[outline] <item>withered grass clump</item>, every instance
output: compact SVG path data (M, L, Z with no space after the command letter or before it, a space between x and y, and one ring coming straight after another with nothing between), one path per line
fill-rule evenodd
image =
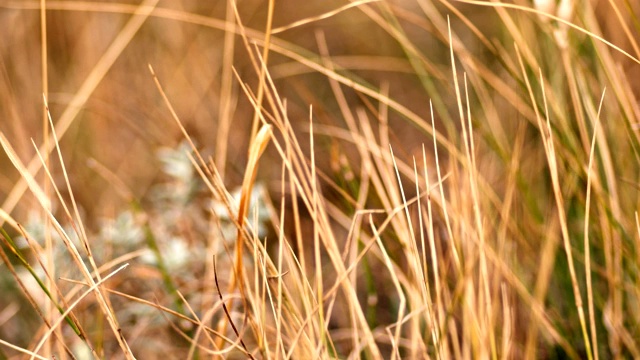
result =
M403 0L321 1L164 2L156 0L126 2L0 1L0 76L0 146L0 222L0 359L26 358L49 359L137 358L370 359L609 359L640 358L640 220L638 216L640 161L638 87L634 80L640 67L638 6L629 2L522 1L512 2Z

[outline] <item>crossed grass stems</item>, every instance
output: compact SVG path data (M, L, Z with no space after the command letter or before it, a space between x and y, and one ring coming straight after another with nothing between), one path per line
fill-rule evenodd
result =
M214 162L202 159L152 71L152 75L169 109L193 151L190 160L213 197L223 202L237 228L233 264L225 301L213 270L221 305L227 303L215 330L194 312L175 285L170 272L162 266L162 254L148 233L149 246L155 251L167 291L174 296L177 311L105 286L105 281L125 269L127 257L97 266L75 202L68 209L47 168L49 152L55 147L69 194L73 194L55 133L28 167L22 164L4 135L0 139L5 151L46 213L51 226L63 242L84 278L74 290L87 289L70 304L75 292L63 294L49 275L40 285L55 306L40 314L49 329L32 350L15 349L36 356L51 340L71 355L58 326L65 320L81 340L88 344L94 357L101 357L73 313L75 305L92 292L125 358L134 358L107 293L115 294L194 323L197 329L191 336L176 328L191 341L190 358L196 351L219 356L233 351L266 357L338 356L342 347L335 345L341 335L351 342L351 354L380 359L384 352L395 358L429 353L436 358L503 357L518 353L530 358L536 351L538 330L544 332L572 358L580 357L574 345L563 335L545 307L544 276L540 276L532 293L504 257L503 243L507 233L520 231L508 214L517 184L515 166L524 149L524 127L518 130L512 158L507 163L506 191L502 200L483 177L478 164L479 148L476 143L466 75L459 80L454 55L470 56L447 25L457 114L462 135L459 143L435 131L434 109L430 122L420 118L383 92L362 84L336 71L320 33L318 37L321 59L317 62L270 37L274 32L269 21L266 36L246 30L235 11L236 27L224 29L241 35L259 79L256 95L235 75L255 109L247 166L242 184L239 206L235 208ZM614 161L606 155L608 146L599 121L604 94L599 105L577 101L578 95L590 95L588 87L570 88L575 108L585 107L591 122L579 118L581 136L590 128L593 135L572 140L567 132L568 117L560 117L559 124L552 124L551 114L559 113L558 99L546 96L547 82L541 70L533 78L529 73L539 67L529 46L516 40L516 63L504 62L530 98L517 100L523 115L539 131L558 217L548 231L559 227L584 349L588 359L599 356L591 274L589 219L592 186L602 193L603 174L592 171L597 153L606 179L611 183ZM309 134L310 154L305 156L288 119L285 102L280 98L266 65L269 51L278 51L328 76L348 130L320 126L318 131L350 141L358 148L360 174L355 197L341 191L355 211L352 217L336 208L320 191L315 163L313 118L310 110ZM282 164L280 212L272 210L278 246L275 258L245 222L253 216L248 209L260 157L271 140ZM588 161L579 170L586 178L583 259L586 288L581 290L575 260L561 176L567 176L564 160L575 152L570 141L581 143ZM606 329L610 350L619 355L621 346L634 357L640 357L632 330L625 328L622 311L622 244L616 235L606 245L615 260L606 269L611 310L600 310L612 324ZM381 328L373 328L355 289L358 271L371 278L374 270L359 267L374 260L389 273L396 302L395 321ZM385 123L388 109L396 111L433 137L434 153L430 158L423 147L421 166L395 161ZM293 244L284 236L286 193L295 209L300 199L313 222L311 256L292 251ZM381 103L376 116L382 125L378 136L370 126L367 111L349 109L340 85L346 85ZM515 328L514 296L531 309L530 333L522 344L513 344ZM139 7L126 34L114 43L115 55L154 10L155 2L149 1ZM55 194L80 241L85 256L49 210L51 190ZM425 60L391 20L381 25L395 35L413 63ZM330 331L329 323L339 305L347 308L351 324L343 333ZM110 65L107 59L77 97L73 104L84 103ZM634 118L620 88L614 78L613 89L628 125ZM579 28L593 38L599 55L603 57L605 75L613 79L606 48L599 47L601 37ZM6 246L36 279L40 279L5 231ZM475 61L465 63L496 88L503 85ZM234 297L239 297L246 315L239 331L233 320ZM347 244L340 247L332 226L337 222L350 231ZM294 210L293 225L298 249L303 249L300 213ZM29 240L29 236L9 214L12 206L3 206L3 219ZM389 254L390 243L382 237L386 228L392 229L400 254ZM58 124L61 137L77 113L64 113ZM382 205L381 211L365 208L371 189ZM42 188L32 176L42 166L50 180ZM402 179L413 179L416 196L407 200ZM599 210L620 217L619 200L612 197L610 207ZM491 209L499 209L499 226L486 221ZM505 7L497 9L505 23L515 27ZM337 275L333 282L322 275L328 263ZM379 19L365 1L357 4L374 19ZM441 166L438 148L445 149L449 164ZM539 264L541 274L553 267L553 260ZM445 178L457 190L445 197ZM565 65L571 56L558 40ZM252 265L244 260L244 247L251 250ZM553 240L547 240L542 248L553 253ZM382 223L373 219L379 212L388 215ZM588 78L575 72L575 85ZM498 252L487 238L498 237ZM197 341L204 336L215 351ZM228 338L228 325L233 327L235 339ZM242 341L251 331L254 344ZM429 167L438 174L430 184ZM28 243L34 253L41 252L33 242ZM124 264L105 276L100 275L119 264ZM416 207L418 225L409 210ZM587 310L582 297L581 291L587 292ZM517 39L518 28L508 28ZM436 99L436 108L442 108L442 99ZM3 250L4 264L11 264ZM443 119L448 111L437 111ZM56 128L49 116L50 130ZM254 269L251 280L247 269ZM229 66L225 76L233 74Z

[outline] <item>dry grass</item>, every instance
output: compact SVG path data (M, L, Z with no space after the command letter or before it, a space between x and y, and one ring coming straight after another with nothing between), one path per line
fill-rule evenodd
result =
M6 156L0 157L0 217L3 224L0 275L0 358L253 358L480 359L640 358L640 261L638 100L634 76L640 67L638 6L624 0L593 3L440 1L268 2L176 2L153 0L134 2L0 1L1 102L0 143Z

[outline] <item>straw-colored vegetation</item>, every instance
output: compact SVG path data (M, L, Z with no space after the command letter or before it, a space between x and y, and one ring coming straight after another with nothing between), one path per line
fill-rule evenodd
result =
M0 358L153 359L247 358L262 359L607 359L640 358L640 183L640 110L638 103L640 7L630 0L517 0L510 2L458 0L264 1L141 1L0 0L0 221Z

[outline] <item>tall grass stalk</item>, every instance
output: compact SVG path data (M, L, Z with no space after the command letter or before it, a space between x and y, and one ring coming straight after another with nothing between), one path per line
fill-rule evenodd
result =
M636 4L580 2L401 1L305 2L248 1L167 3L145 0L141 4L31 0L0 2L0 28L6 25L0 72L0 142L0 182L2 231L0 285L0 358L93 358L418 359L555 359L639 358L640 223L638 219L640 159L638 86L632 82L640 69Z

